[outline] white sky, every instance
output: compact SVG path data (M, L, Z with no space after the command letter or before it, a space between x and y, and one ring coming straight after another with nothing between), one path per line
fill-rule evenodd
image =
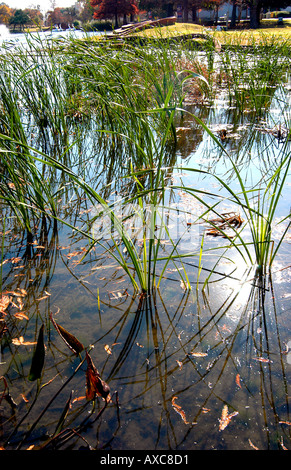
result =
M52 7L52 3L54 3L50 0L1 0L4 1L2 2L6 4L11 8L18 8L20 9L31 8L39 6L42 12L50 10ZM54 0L55 6L58 7L68 7L73 5L78 1L76 0Z

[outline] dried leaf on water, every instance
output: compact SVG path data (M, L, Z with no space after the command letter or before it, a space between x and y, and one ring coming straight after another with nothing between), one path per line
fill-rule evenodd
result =
M183 366L183 362L176 360L177 363L179 367L179 370L182 370Z
M225 429L228 425L229 424L231 419L238 414L238 412L234 412L230 414L228 412L228 406L226 405L224 405L222 412L221 418L219 420L219 430L221 431Z
M9 305L11 301L11 299L10 297L6 295L2 295L2 296L0 300L0 312L6 314L6 312L5 312Z
M211 409L204 407L202 407L201 410L201 412L205 414L211 411L209 410Z
M29 317L23 312L18 312L14 314L15 317L21 320L24 319L29 320Z
M84 350L84 346L83 345L75 336L70 333L60 325L56 323L51 314L50 317L53 324L59 334L68 347L77 355Z
M249 438L248 441L251 447L255 450L259 450L252 442Z
M104 348L108 355L109 354L110 355L111 353L112 355L112 353L111 349L109 345L105 345Z
M240 389L241 387L240 380L240 376L238 373L236 376L236 384Z
M86 374L86 396L87 400L93 400L96 396L100 396L107 402L109 402L111 398L110 393L110 389L107 383L101 379L100 375L93 362L91 357L86 350L87 367Z
M183 291L186 291L187 289L187 285L185 281L183 280L180 281L180 286Z
M253 359L260 362L266 363L270 363L273 362L269 359L261 357L254 357Z
M195 357L204 357L208 355L207 353L199 352L191 352L191 355Z
M172 399L172 406L176 412L180 415L182 419L185 424L198 424L195 422L191 422L187 421L185 413L182 409L182 407L175 402L178 397L176 396L175 395Z
M281 435L280 445L281 444L282 449L288 451L288 448L284 445L283 438Z
M30 371L28 378L29 381L33 381L40 378L41 376L42 371L44 363L45 356L44 335L44 325L42 325L39 332L38 339L36 347L32 360Z
M16 345L24 345L28 346L38 344L35 342L24 341L24 337L22 336L18 337L20 338L14 338L12 339L12 343Z
M208 221L211 225L211 228L207 230L206 234L208 235L225 237L225 235L221 232L229 228L238 228L242 225L244 221L239 214L235 214L232 212L229 213L221 214L221 217L216 218Z
M46 295L41 297L40 297L36 299L36 301L40 301L45 299L49 297Z

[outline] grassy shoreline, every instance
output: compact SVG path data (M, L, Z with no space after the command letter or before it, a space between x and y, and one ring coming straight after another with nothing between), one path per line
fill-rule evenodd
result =
M266 42L272 42L276 40L284 42L291 40L291 20L286 19L282 27L279 27L268 20L262 20L262 27L256 30L246 29L238 29L223 31L218 31L213 28L207 28L198 24L182 23L178 23L160 28L149 29L129 35L128 37L132 37L152 39L165 39L200 34L207 36L213 36L223 45L236 45L248 45L256 43L261 40L262 36L265 38Z

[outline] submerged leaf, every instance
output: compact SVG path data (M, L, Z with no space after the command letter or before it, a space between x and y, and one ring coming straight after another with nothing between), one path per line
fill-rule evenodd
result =
M28 342L24 341L24 337L22 336L18 337L20 338L14 338L12 339L12 343L19 346L20 345L34 345L37 343L35 342Z
M240 376L238 373L236 376L236 383L239 388L242 388L240 382Z
M191 355L195 357L204 357L208 355L207 353L199 352L191 352Z
M2 297L0 299L0 311L1 313L5 313L5 311L9 305L11 301L11 299L10 297L6 295L2 295Z
M77 355L83 351L84 350L84 346L83 345L75 336L70 333L60 325L56 323L51 314L50 317L53 324L59 334L68 347Z
M86 396L87 400L94 400L95 396L99 396L103 398L107 402L109 402L111 398L110 395L110 389L107 383L102 380L98 371L94 365L91 357L86 350L87 367L86 374Z
M29 320L29 317L23 312L18 312L14 314L15 317L21 320L24 319Z
M35 351L32 360L30 371L28 378L29 381L33 381L40 378L41 376L42 371L44 363L45 355L44 336L43 331L44 333L44 325L42 325L39 332L38 339Z
M253 359L259 362L267 363L271 363L272 361L269 359L261 357L254 357Z
M111 355L112 353L111 349L109 345L105 345L104 348L107 353L107 354Z
M219 430L221 431L225 429L229 423L232 417L236 416L238 413L239 412L234 412L230 414L228 412L228 406L226 405L224 405L222 412L221 418L219 420Z
M187 421L185 413L180 405L179 405L175 402L178 397L176 396L175 395L172 399L172 406L176 412L180 415L182 419L185 424L196 424L196 422L191 422Z

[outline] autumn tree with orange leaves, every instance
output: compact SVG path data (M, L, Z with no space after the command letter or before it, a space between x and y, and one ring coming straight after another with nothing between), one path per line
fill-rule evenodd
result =
M125 17L129 15L132 17L138 13L137 0L89 0L93 8L94 6L94 12L93 17L96 19L100 19L115 18L115 28L119 27L118 26L118 19L120 16Z

